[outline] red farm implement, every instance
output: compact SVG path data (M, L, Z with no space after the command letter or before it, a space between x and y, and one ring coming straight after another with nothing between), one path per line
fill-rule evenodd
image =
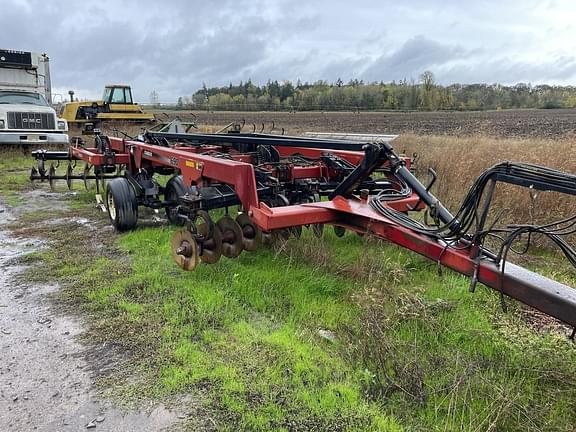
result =
M235 258L244 250L251 251L277 237L299 236L303 226L310 227L316 235L322 235L324 225L332 225L338 235L348 230L373 235L413 251L471 278L471 291L480 283L535 308L572 326L576 326L576 291L572 288L508 262L508 253L518 239L536 234L547 236L558 246L572 264L576 264L576 254L565 238L575 231L576 216L543 226L523 225L494 228L487 221L493 194L497 183L502 182L537 189L576 195L576 176L535 165L506 162L495 166L481 175L470 189L459 210L453 215L410 171L411 159L397 155L391 144L394 137L341 136L338 140L325 135L302 137L241 132L239 127L227 133L209 134L172 133L148 131L138 139L95 136L95 146L90 147L76 138L66 152L42 151L33 152L39 166L33 170L31 179L45 181L66 180L69 186L73 180L96 181L97 194L101 194L114 227L119 230L131 230L136 226L139 206L165 210L168 220L183 227L172 238L172 255L181 269L192 270L201 262L214 263L222 257ZM227 214L217 221L211 219L210 210L239 207L239 215L234 219ZM410 215L425 209L433 222L429 225ZM70 161L65 174L57 175L53 161ZM156 174L172 176L166 185L162 187L155 178ZM486 238L500 237L500 245L488 249ZM74 166L83 161L85 165L82 174L75 174Z

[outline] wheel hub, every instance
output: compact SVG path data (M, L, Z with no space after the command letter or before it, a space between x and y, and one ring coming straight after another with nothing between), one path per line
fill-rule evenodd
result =
M111 219L115 220L116 218L116 209L113 195L109 192L107 195L107 206L109 213Z

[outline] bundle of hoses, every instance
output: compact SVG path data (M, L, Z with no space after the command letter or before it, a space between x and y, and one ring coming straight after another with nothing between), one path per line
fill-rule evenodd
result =
M410 197L412 190L403 179L398 178L397 180L389 180L384 184L386 184L372 200L379 200L380 202L397 200Z
M539 190L563 190L576 195L576 176L557 170L532 164L524 163L504 162L494 166L481 174L469 190L462 204L452 220L437 226L429 226L413 219L408 215L398 211L386 205L386 201L397 198L403 193L392 194L388 191L383 191L377 195L370 201L370 205L377 211L398 224L416 232L437 238L444 241L450 245L457 244L459 240L465 238L472 228L479 223L478 209L481 203L484 191L490 179L501 180L515 184L530 185L535 184ZM511 249L512 243L522 235L527 235L529 240L532 234L542 234L551 239L562 251L572 265L576 266L576 252L563 237L576 233L576 215L558 221L542 225L514 225L497 229L491 228L475 234L483 237L492 234L502 239L501 249L497 256L505 260L507 253ZM405 191L403 186L400 190Z

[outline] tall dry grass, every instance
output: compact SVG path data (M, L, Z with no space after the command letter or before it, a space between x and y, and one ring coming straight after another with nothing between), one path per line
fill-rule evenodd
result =
M415 151L418 155L417 165L419 177L425 180L428 167L432 167L438 173L438 181L432 192L452 210L456 211L469 188L482 172L495 164L504 161L513 161L534 163L576 174L576 137L559 140L525 139L506 139L483 136L463 137L437 136L422 136L407 134L399 137L395 144L396 149L411 154ZM553 192L531 192L526 188L499 184L494 199L494 208L504 208L508 209L502 221L520 223L525 222L542 223L573 215L576 211L576 199L570 196Z

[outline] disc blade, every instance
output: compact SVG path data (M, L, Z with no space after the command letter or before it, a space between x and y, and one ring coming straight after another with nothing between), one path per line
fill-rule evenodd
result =
M201 242L200 243L200 258L204 263L213 264L217 262L222 255L223 246L222 243L222 235L218 227L214 226L211 237ZM203 223L196 226L197 233L202 236L207 236L209 229L207 224Z
M180 268L187 271L191 271L195 269L200 261L199 256L198 244L189 230L177 230L174 234L171 241L171 250L173 258Z
M237 216L236 221L240 227L242 231L243 237L243 246L245 250L250 251L255 251L262 243L262 232L252 221L247 213L242 213Z
M235 258L239 256L243 249L243 237L242 230L236 221L229 216L224 216L216 224L220 230L222 235L222 254L229 258Z
M262 239L262 244L265 246L269 246L273 244L274 240L274 236L272 232L270 231L262 231L261 235Z

